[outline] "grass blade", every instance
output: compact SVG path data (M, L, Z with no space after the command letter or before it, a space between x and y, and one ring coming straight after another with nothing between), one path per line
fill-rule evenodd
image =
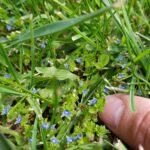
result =
M42 139L44 146L44 150L48 150L48 148L47 143L45 130L40 126L41 133ZM40 125L41 125L41 124L40 123Z
M35 64L35 51L34 40L34 36L33 25L32 18L30 21L30 31L31 45L31 77L30 88L33 86L34 82L34 78Z
M135 112L134 111L136 110L135 106L135 102L134 97L135 87L134 82L135 84L135 78L133 77L131 82L130 91L130 107L131 111Z
M36 150L36 140L37 132L38 118L36 117L35 119L33 131L32 138L32 150Z
M0 85L0 93L5 93L19 95L23 95L23 93L21 93L13 89L13 88L2 85Z
M134 60L134 62L137 62L138 61L145 56L149 55L150 53L150 48L145 50L137 56Z
M18 134L20 133L18 133L15 131L14 131L7 127L4 127L0 125L0 133L10 135L14 137L15 137L15 139L17 143L17 144L21 144L22 143L21 138L22 137ZM1 148L1 147L0 146L0 148Z
M8 68L10 72L16 81L18 84L19 82L19 81L17 77L16 73L10 61L10 60L7 55L1 43L0 44L0 50L5 61L8 66Z
M76 25L89 19L93 19L92 18L102 14L107 11L114 8L115 7L111 6L109 7L108 7L101 9L89 14L85 15L83 15L79 17L68 19L66 19L64 20L51 23L38 28L34 29L34 38L38 37L43 36L54 33L61 31L62 31ZM31 38L30 31L27 32L19 35L19 36L15 42L14 40L14 44L28 40Z
M27 98L27 99L30 105L34 110L38 118L41 119L42 117L42 111L37 101L37 100L34 99L30 97Z
M0 133L0 148L3 150L14 150L16 148L12 147L12 145L10 143L3 134Z

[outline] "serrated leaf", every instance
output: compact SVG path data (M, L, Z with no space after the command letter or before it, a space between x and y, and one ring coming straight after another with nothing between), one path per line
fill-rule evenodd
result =
M36 67L36 71L39 73L41 73L43 77L48 77L53 79L54 78L58 80L67 80L65 79L75 80L79 77L67 70L62 69L58 69L54 67Z
M109 62L109 55L105 54L103 54L99 56L98 61L99 62L95 63L95 67L99 70L103 69Z

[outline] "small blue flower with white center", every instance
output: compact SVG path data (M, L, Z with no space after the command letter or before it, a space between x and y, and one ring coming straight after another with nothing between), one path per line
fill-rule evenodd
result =
M57 138L56 137L52 137L54 138L51 138L51 142L54 144L57 144L58 142Z
M81 134L77 134L75 138L75 140L77 140L81 139L82 135L81 137Z
M87 90L83 90L83 92L82 92L84 96L88 94L88 90L86 89Z
M3 114L6 115L7 115L10 109L10 106L6 107L3 111Z
M45 43L41 43L40 46L41 48L45 48L46 46L46 44Z
M51 125L50 129L53 130L55 129L56 125L57 124L52 124L54 125Z
M120 66L123 68L125 68L127 64L127 62L126 62Z
M32 92L33 94L38 93L39 90L35 89L33 89Z
M6 74L5 76L4 74L4 78L9 79L7 78L11 78L11 75L10 74Z
M66 69L69 69L70 65L71 64L66 63L65 66Z
M108 89L105 85L104 89L104 93L108 94L106 93L108 93Z
M121 56L116 60L121 61L125 59L125 57L123 56Z
M64 110L61 116L62 117L67 117L71 115L71 112L68 110Z
M67 137L67 143L69 144L73 142L75 140L71 137Z
M77 63L81 64L82 62L82 58L80 57L81 58L77 58L76 61Z
M44 129L48 129L49 128L49 124L45 123L42 123L42 128Z
M118 78L119 79L121 79L125 77L125 73L124 75L123 73L119 75Z
M123 84L124 85L120 85L119 88L122 89L126 89L127 87L127 85Z
M80 81L79 84L80 88L83 84L83 81Z
M32 141L32 138L29 138L28 141L30 143L32 143L33 139Z
M6 28L9 32L10 31L12 30L12 26L11 25L7 25Z
M18 124L21 123L22 119L22 116L18 116L16 119L16 122L14 123Z
M116 44L120 44L121 42L120 38L119 40L118 38L115 42Z
M89 105L93 105L97 102L97 98L94 97L93 99L89 101Z

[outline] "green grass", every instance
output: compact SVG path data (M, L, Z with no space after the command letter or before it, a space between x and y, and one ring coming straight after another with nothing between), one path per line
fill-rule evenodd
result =
M117 8L115 2L111 0L86 0L82 1L78 0L55 0L49 1L45 0L30 0L26 1L18 0L4 0L0 2L0 117L1 123L0 128L3 134L0 139L6 145L0 145L7 149L8 146L17 149L32 150L45 149L51 150L58 149L66 149L70 150L79 149L117 149L116 145L110 139L111 134L98 119L97 112L103 111L106 95L122 92L130 94L130 107L132 111L136 110L134 102L134 95L149 97L150 92L150 50L149 43L150 39L149 35L150 31L149 19L148 16L150 5L149 1L129 1L122 4L117 2ZM19 115L23 119L16 125L16 119ZM67 117L62 117L65 111L68 111ZM69 143L68 138L75 139ZM93 99L97 101L91 105ZM54 137L58 141L51 141ZM102 144L99 143L99 139L102 139ZM76 140L77 135L82 135Z

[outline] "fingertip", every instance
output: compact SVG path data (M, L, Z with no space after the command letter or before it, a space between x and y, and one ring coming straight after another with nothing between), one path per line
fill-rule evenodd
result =
M100 115L101 118L106 125L110 127L108 128L114 129L118 127L121 117L125 107L123 101L117 96L119 95L111 95L106 97L106 102L104 108L104 110Z
M138 148L140 144L144 146L145 150L149 150L147 148L149 144L150 138L150 128L149 130L150 122L150 99L135 96L135 101L136 111L134 112L131 111L129 107L129 95L121 94L114 94L116 95L111 95L106 97L106 102L104 107L104 111L100 114L101 121L102 120L110 130L126 143L130 145L131 147L136 149Z

